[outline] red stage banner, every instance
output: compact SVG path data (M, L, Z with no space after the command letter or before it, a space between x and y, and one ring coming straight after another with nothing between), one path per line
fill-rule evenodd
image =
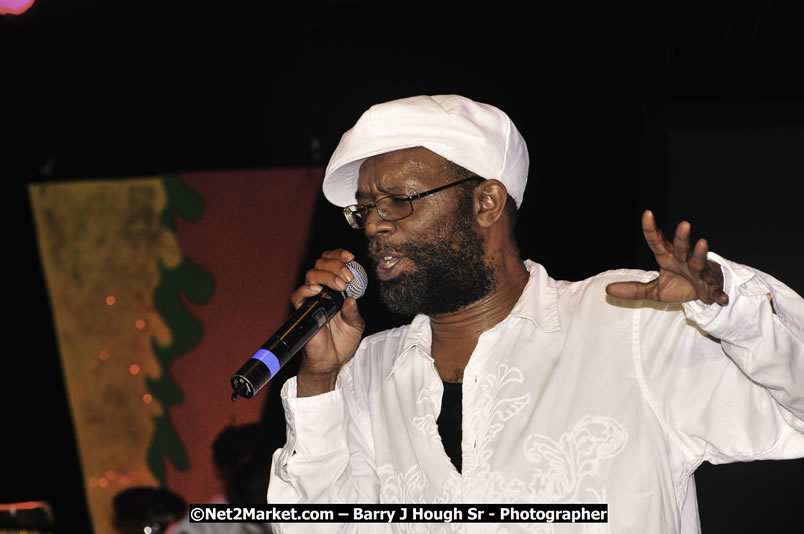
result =
M323 173L319 168L191 173L150 178L103 180L33 185L29 188L42 260L94 528L96 532L112 532L112 499L121 491L134 486L160 486L171 490L189 502L214 502L222 499L223 487L213 460L212 444L226 427L250 425L260 419L264 403L258 398L231 403L229 378L284 320L289 312L289 294L296 285ZM281 433L284 422L276 422Z

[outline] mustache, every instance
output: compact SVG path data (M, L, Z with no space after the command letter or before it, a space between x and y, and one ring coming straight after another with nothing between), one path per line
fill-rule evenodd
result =
M403 245L393 246L379 239L372 239L367 244L367 255L374 261L378 261L379 255L382 253L390 253L393 255L406 255L411 250L412 246Z

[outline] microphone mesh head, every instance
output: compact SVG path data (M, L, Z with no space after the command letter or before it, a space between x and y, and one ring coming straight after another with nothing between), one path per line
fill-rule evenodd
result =
M347 284L346 293L356 299L362 297L367 287L368 278L365 270L359 263L352 261L345 266L351 270L355 277L354 279Z

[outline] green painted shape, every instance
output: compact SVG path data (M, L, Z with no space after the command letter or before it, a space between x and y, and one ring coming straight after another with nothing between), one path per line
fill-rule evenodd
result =
M186 470L189 466L188 456L180 439L168 416L168 406L180 403L183 399L182 392L168 371L170 363L196 346L203 338L203 329L200 323L187 309L182 299L182 295L195 304L203 304L209 301L214 293L215 283L211 275L185 257L175 269L169 269L159 262L160 282L154 291L154 306L172 333L172 344L162 347L152 339L152 350L163 371L159 379L146 379L148 389L164 408L163 415L154 418L155 431L146 456L147 465L161 486L165 485L165 459L170 459L177 469ZM167 198L167 204L161 216L162 224L175 232L174 213L189 220L197 220L202 216L204 208L203 199L193 191L186 187L177 174L163 177Z
M178 174L174 174L161 176L168 200L166 207L162 212L161 219L163 226L174 232L176 231L175 216L191 221L196 221L200 219L204 211L204 203L203 198L194 191L186 186Z

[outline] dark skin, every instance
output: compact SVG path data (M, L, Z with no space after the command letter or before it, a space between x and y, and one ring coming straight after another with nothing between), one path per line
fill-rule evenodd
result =
M431 317L432 342L431 353L440 376L445 381L460 382L465 368L481 334L503 320L517 302L529 278L512 233L512 224L504 210L507 194L505 186L497 180L485 180L473 190L473 212L474 230L482 237L486 258L495 272L496 284L487 296L454 312ZM618 298L655 300L661 302L684 302L697 299L710 303L727 304L728 298L722 291L722 273L718 265L706 260L707 244L701 239L691 251L689 241L690 223L680 223L673 242L668 242L656 228L652 213L646 211L642 221L645 236L660 266L660 276L650 283L624 282L608 285L607 293ZM456 181L446 170L446 160L426 149L414 148L387 153L367 159L360 168L357 196L358 203L371 203L384 196L402 193L411 195ZM354 354L361 339L365 323L353 298L348 298L339 313L307 343L297 380L297 396L302 397L333 391L338 371ZM456 205L456 191L451 189L414 201L413 215L398 221L385 221L372 209L364 230L367 237L377 239L382 245L378 256L395 255L394 247L435 231L440 222L453 215ZM355 258L351 252L341 249L325 252L305 277L305 283L292 293L291 300L296 308L307 298L320 292L323 286L343 291L353 275L344 265ZM390 275L417 268L409 258L400 258Z
M721 307L728 304L728 297L723 291L723 278L722 269L717 263L707 260L708 244L704 239L699 239L691 250L690 243L691 224L685 220L678 224L673 242L668 241L656 226L653 213L649 210L644 212L642 219L643 234L659 266L660 276L648 283L630 282L611 283L606 290L610 296L632 300L649 300L666 303L681 303L699 299L706 304L718 303Z

